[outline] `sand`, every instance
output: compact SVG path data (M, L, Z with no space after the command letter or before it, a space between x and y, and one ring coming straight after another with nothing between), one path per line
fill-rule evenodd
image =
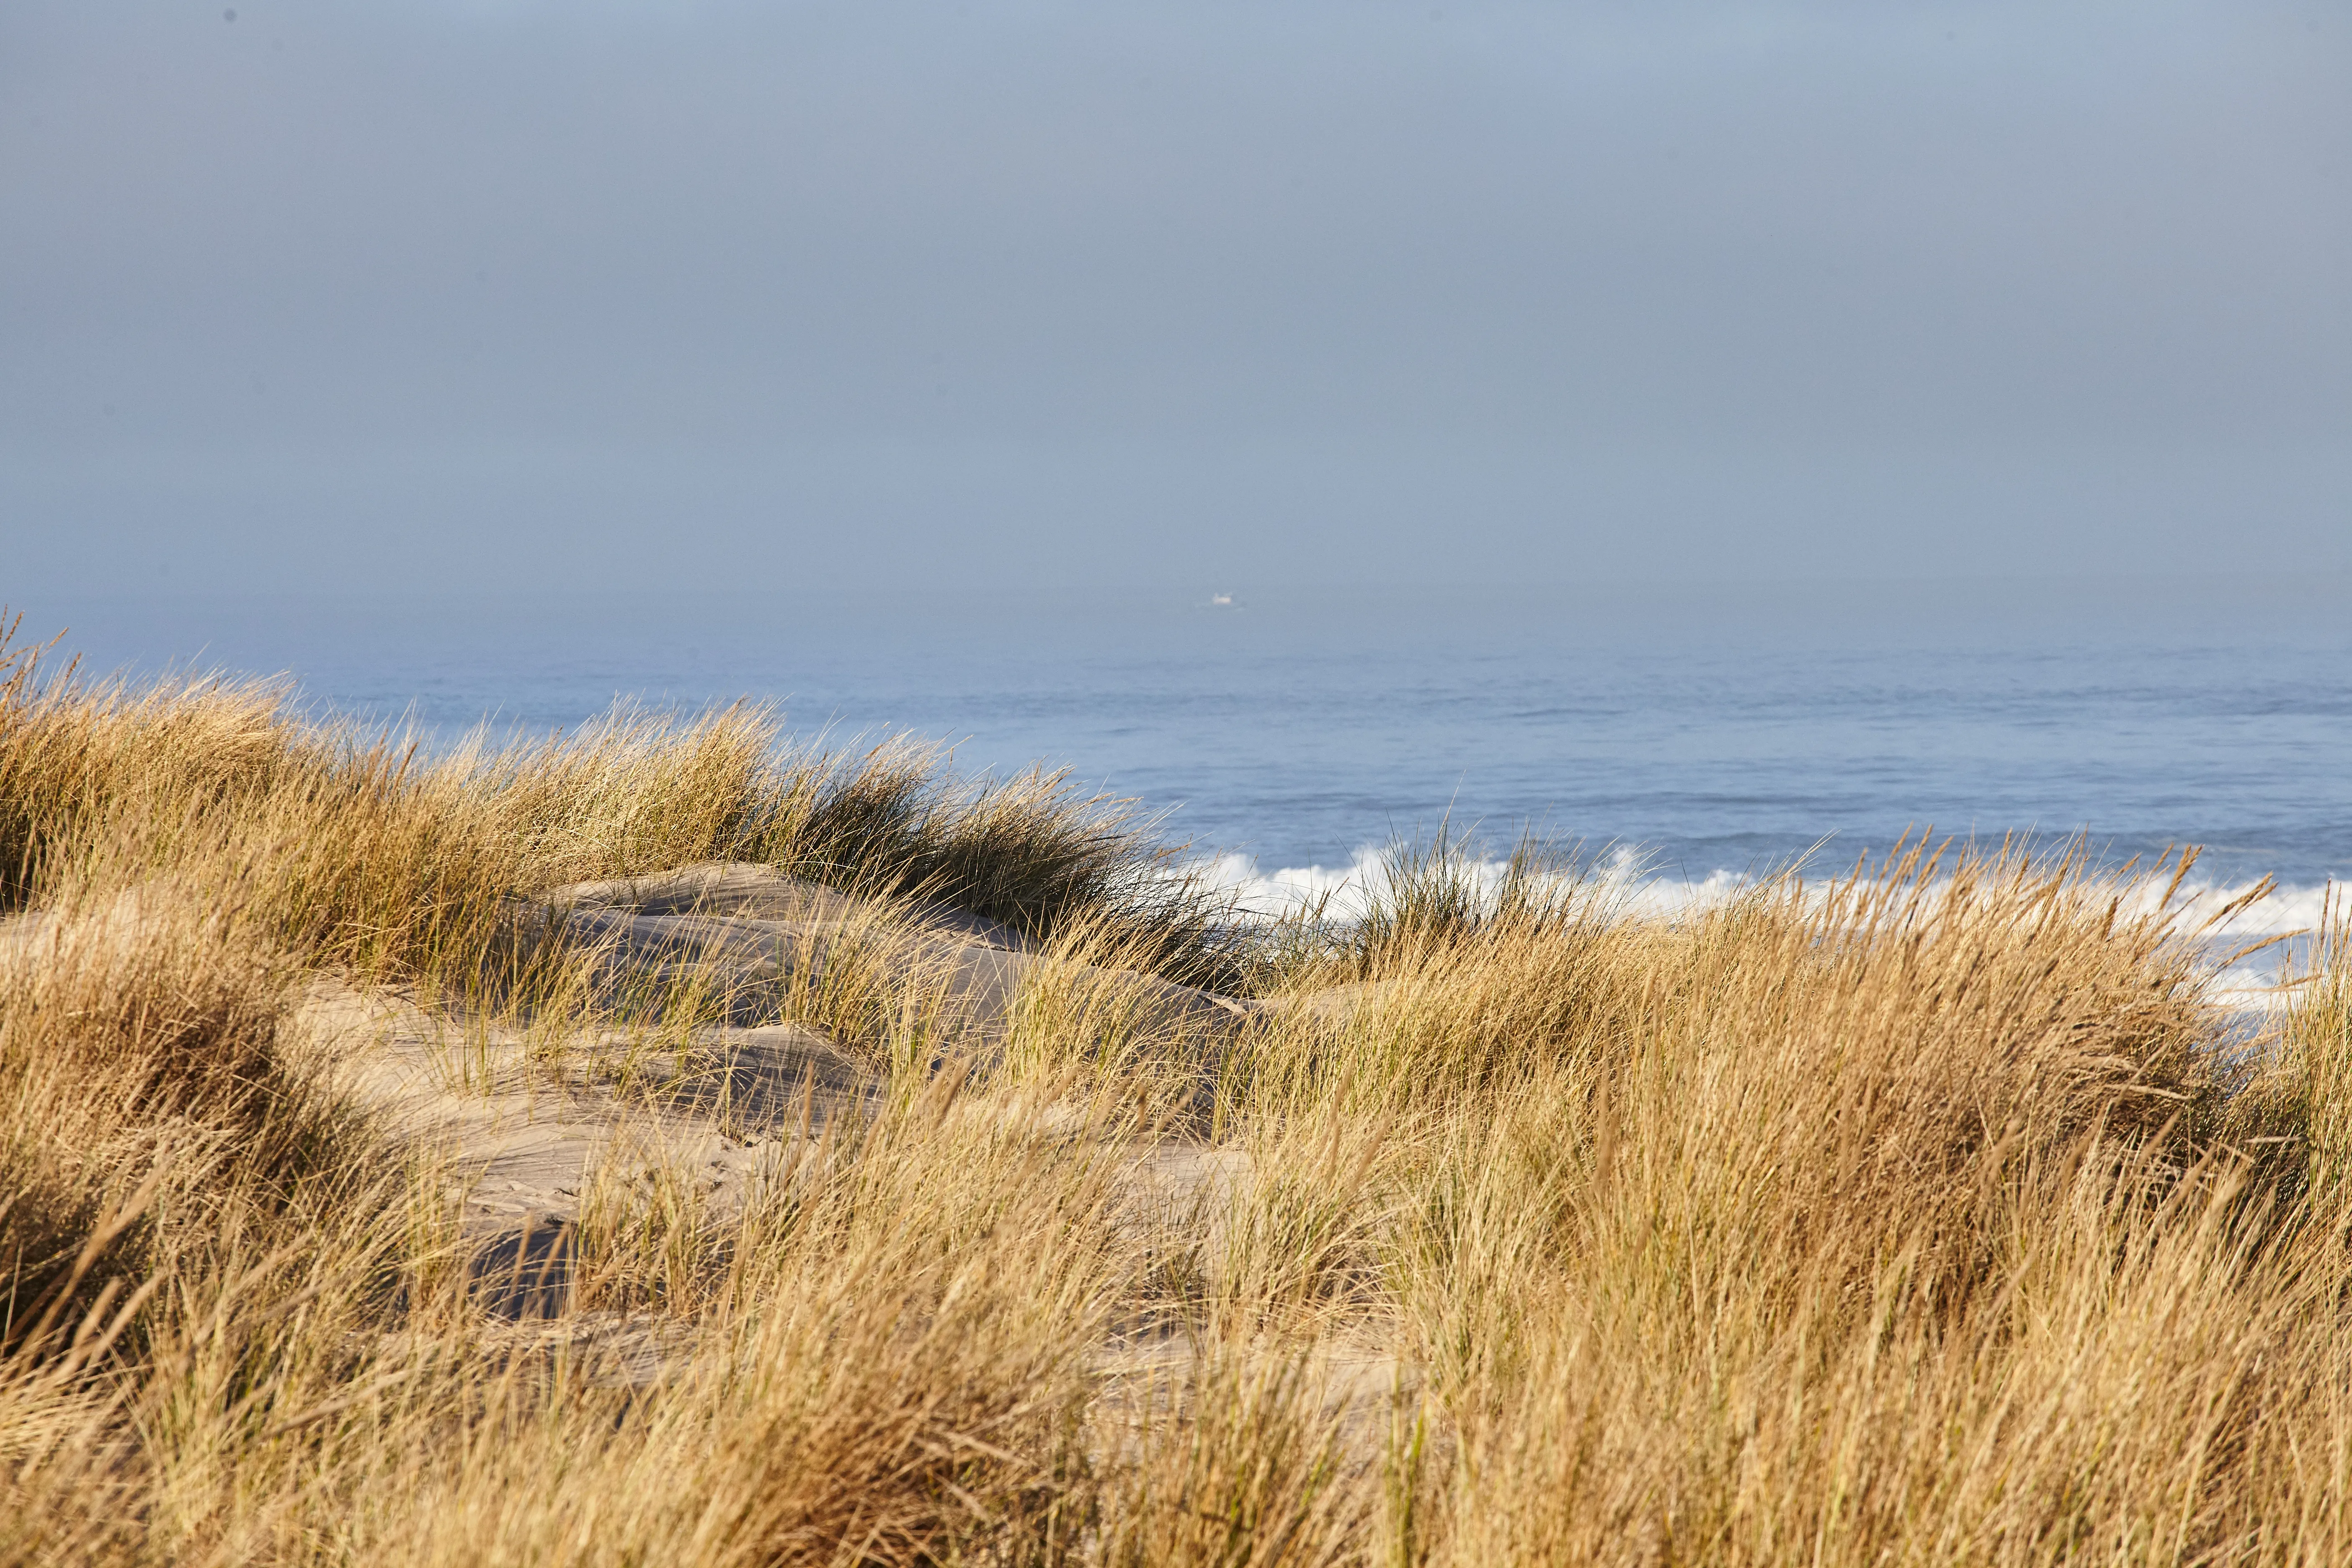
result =
M714 1024L658 1043L617 1034L558 1037L434 1015L410 995L317 980L300 998L290 1037L391 1133L442 1164L462 1194L461 1231L483 1305L506 1318L552 1318L566 1309L572 1231L592 1172L614 1162L693 1173L707 1215L725 1219L799 1142L817 1138L834 1117L876 1110L891 1083L889 1068L866 1050L803 1023ZM776 992L855 945L937 985L966 1064L988 1065L1010 1037L1023 986L1051 967L1083 991L1115 999L1129 1027L1190 1053L1203 1097L1211 1090L1216 1044L1246 1024L1258 1006L1139 973L1071 963L1000 923L947 908L887 909L756 866L717 862L632 880L574 884L533 900L540 914L597 949L605 984L677 980L686 968L714 976L738 998L731 1012L772 1016ZM1129 1174L1137 1204L1189 1205L1204 1193L1222 1203L1247 1175L1245 1155L1181 1136L1155 1138L1135 1151ZM945 1049L929 1067L948 1069Z

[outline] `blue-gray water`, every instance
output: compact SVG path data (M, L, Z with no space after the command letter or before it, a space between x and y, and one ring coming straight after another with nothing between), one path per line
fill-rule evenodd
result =
M42 601L24 603L26 635L72 626L64 645L97 668L186 664L291 675L313 709L415 719L446 735L485 719L531 729L578 725L624 695L690 707L746 695L779 700L793 730L849 735L908 729L955 743L963 767L1003 770L1043 760L1171 813L1171 832L1206 847L1255 857L1260 869L1345 865L1364 847L1453 821L1502 838L1524 822L1567 839L1638 847L1664 875L1693 880L1772 865L1826 842L1818 858L1842 864L1915 826L1979 835L2084 832L2115 858L2198 842L2215 881L2272 874L2304 894L2352 873L2352 624L2340 612L2346 584L2285 577L2193 583L1969 582L1448 592L1228 588L1233 605L1213 603L1217 585L963 601L735 584L699 597Z

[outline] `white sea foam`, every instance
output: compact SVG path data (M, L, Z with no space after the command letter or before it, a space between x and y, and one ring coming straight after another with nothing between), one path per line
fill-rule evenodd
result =
M2308 971L2312 937L2329 920L2343 920L2351 891L2337 884L2281 886L2216 922L2208 919L2255 891L2255 881L2185 881L2173 893L2173 931L2199 939L2214 962L2226 962L2239 947L2284 938L2225 965L2206 995L2250 1018L2284 1007L2294 992L2281 982ZM1234 907L1270 920L1319 901L1329 921L1357 920L1388 884L1388 867L1379 848L1363 847L1344 865L1291 865L1268 872L1245 856L1223 856L1201 869L1211 882L1233 894ZM1633 851L1618 851L1585 870L1585 878L1620 912L1672 920L1720 903L1755 883L1755 877L1724 868L1698 879L1650 873ZM1465 868L1488 892L1503 882L1504 860L1475 860ZM2165 892L2162 884L2140 884L2124 913L2150 913Z
M1212 884L1234 893L1238 909L1271 919L1323 900L1326 916L1340 922L1357 918L1388 888L1387 859L1379 847L1358 847L1348 865L1338 867L1317 865L1264 871L1250 858L1226 854L1202 868ZM1718 869L1698 882L1647 872L1635 851L1620 849L1588 868L1588 880L1609 896L1612 905L1628 913L1671 916L1723 900L1751 881L1744 874ZM1476 886L1488 893L1501 886L1508 863L1488 858L1471 862L1464 868Z
M1212 884L1234 894L1239 908L1270 918L1318 900L1328 900L1327 911L1334 920L1354 919L1387 886L1386 859L1378 847L1360 847L1345 866L1315 865L1264 870L1250 858L1226 854L1201 868ZM1615 906L1632 913L1670 916L1714 905L1755 883L1749 874L1721 868L1698 879L1648 872L1635 851L1621 849L1588 868L1588 879L1608 891ZM2333 884L2277 887L2215 925L2214 934L2251 938L2316 929L2332 905L2340 914L2348 890ZM2255 890L2255 881L2221 882L2187 879L2172 896L2179 928L2186 931ZM1478 886L1490 891L1505 879L1507 862L1487 858L1465 868ZM2142 882L2125 912L2152 911L2164 892L2160 883Z
M2282 998L2276 985L2291 967L2300 967L2310 943L2294 938L2318 931L2329 918L2343 919L2352 890L2333 883L2278 887L2217 921L2210 918L2248 897L2259 883L2189 879L2173 892L2174 931L2200 939L2218 962L2238 946L2287 938L2229 966L2214 994L2217 999L2252 1009L2277 1005ZM1360 847L1345 866L1315 865L1265 870L1246 856L1226 855L1200 868L1214 886L1232 894L1237 909L1269 920L1320 902L1326 918L1343 922L1356 919L1388 888L1387 861L1379 847ZM1586 879L1613 909L1630 915L1674 919L1718 904L1756 883L1752 875L1721 868L1701 879L1652 873L1633 851L1622 849L1586 868ZM1507 863L1490 858L1465 867L1476 885L1489 891L1502 884ZM2153 912L2165 891L2160 882L2143 882L2121 911L2128 915Z

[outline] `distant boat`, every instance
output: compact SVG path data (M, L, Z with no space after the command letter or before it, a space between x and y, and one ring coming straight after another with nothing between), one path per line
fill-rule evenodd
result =
M1212 605L1217 606L1229 606L1234 603L1231 594L1217 594L1213 595Z

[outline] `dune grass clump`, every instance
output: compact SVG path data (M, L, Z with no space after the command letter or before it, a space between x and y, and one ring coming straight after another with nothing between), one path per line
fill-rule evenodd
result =
M15 655L0 690L0 1561L103 1563L1943 1564L2342 1563L2352 1539L2352 959L2338 915L2253 1034L2223 1006L2180 875L1914 843L1839 878L1774 877L1675 919L1643 915L1531 847L1497 880L1450 839L1405 853L1364 920L1236 927L1178 876L1145 822L1048 776L962 784L919 750L788 753L764 710L619 715L586 734L425 757L403 740L302 723L271 686L51 679ZM726 1204L684 1145L616 1136L582 1176L569 1291L543 1319L501 1311L467 1270L467 1170L372 1110L300 1022L321 997L390 994L454 1029L490 1029L499 965L546 964L530 1027L586 1044L660 1014L687 1044L726 1033L683 991L560 990L566 951L517 942L556 888L713 860L751 861L860 896L835 967L785 1000L884 1088L745 1134L708 1124L749 1172ZM996 1054L947 1048L940 972L893 961L892 931L944 904L1001 919L1034 941ZM1174 980L1246 985L1254 994L1160 1036L1137 1001ZM598 1100L654 1128L688 1110L650 1090ZM592 1103L543 1074L557 1113Z
M498 946L517 900L571 882L630 876L710 859L761 861L831 887L959 906L1045 938L1075 920L1115 927L1169 972L1210 974L1223 960L1220 907L1205 889L1169 871L1172 856L1129 801L1079 795L1064 773L1034 771L1001 780L961 780L938 749L901 739L847 753L780 750L778 715L752 703L686 718L625 708L575 736L498 742L485 732L437 758L396 734L300 722L281 683L208 678L148 683L41 674L39 651L0 637L0 908L40 905L70 881L126 883L198 868L236 867L260 921L287 949L372 978L459 981Z

